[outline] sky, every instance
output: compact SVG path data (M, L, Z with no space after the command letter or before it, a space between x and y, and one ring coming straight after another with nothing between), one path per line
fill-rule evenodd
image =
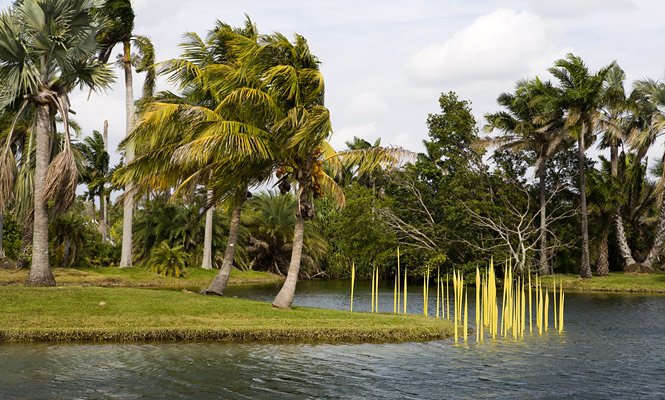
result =
M213 0L135 0L135 34L148 36L155 46L157 61L178 57L183 33L195 32L204 37L218 19L233 26L242 26L247 13L262 33L280 32L288 36L297 33L307 38L311 51L319 58L326 85L326 105L330 109L334 132L330 143L340 151L355 135L373 142L379 137L383 145L398 145L414 151L424 151L422 141L427 139L427 115L439 112L438 98L443 92L455 91L460 99L470 100L478 123L482 125L484 113L499 111L495 98L502 92L512 91L517 80L538 76L542 79L550 79L547 69L558 59L571 52L581 57L594 72L614 60L626 71L626 89L631 90L633 80L649 77L660 80L665 69L665 3L657 0L513 0L503 1L481 0L409 0L316 0L227 1ZM102 128L104 119L109 121L109 139L112 164L118 163L117 145L125 134L124 80L121 71L116 69L118 79L109 91L100 94L75 91L69 99L85 135ZM134 76L134 94L140 96L143 76ZM174 89L161 79L157 90ZM11 2L0 0L3 9Z

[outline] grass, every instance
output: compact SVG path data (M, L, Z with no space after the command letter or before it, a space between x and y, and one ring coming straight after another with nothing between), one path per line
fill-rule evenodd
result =
M209 285L219 270L207 270L200 268L187 268L187 278L181 278L165 277L139 267L119 268L109 268L74 269L70 268L53 268L52 271L58 285L69 285L115 287L154 287L161 286L184 287L200 287ZM229 284L252 283L277 283L282 281L281 277L267 272L231 270ZM28 270L8 270L0 269L0 285L22 285L27 281Z
M665 293L665 271L657 271L652 274L633 274L621 272L612 272L606 277L596 277L586 280L579 279L579 275L574 275L566 274L564 275L556 274L557 286L562 277L564 290L585 291L633 292L650 293ZM551 287L552 283L552 277L542 277L543 284Z
M142 288L112 288L67 286L47 288L34 288L15 286L2 286L0 290L0 341L31 341L42 340L57 341L90 340L100 341L173 340L274 341L326 341L330 342L351 341L423 341L449 337L453 325L449 321L413 315L354 313L343 311L297 307L290 310L276 310L268 303L239 299Z

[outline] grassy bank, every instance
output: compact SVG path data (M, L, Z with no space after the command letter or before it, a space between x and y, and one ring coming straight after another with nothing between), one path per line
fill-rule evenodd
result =
M652 293L665 293L665 271L658 271L652 274L629 274L621 272L612 272L606 277L596 277L586 280L579 279L579 275L556 275L557 285L562 277L563 279L563 287L568 290L585 291L633 292ZM542 282L550 287L552 284L552 277L544 277Z
M128 341L143 340L212 340L235 341L420 341L445 338L451 334L451 322L421 316L359 313L298 307L286 311L273 309L269 303L240 299L192 294L176 291L130 288L71 287L39 288L0 286L0 341L54 340L59 341L86 340Z
M187 278L164 277L142 268L132 267L130 268L92 268L88 269L54 268L53 273L58 285L69 285L115 287L154 287L158 286L193 287L206 286L211 282L219 270L207 270L200 268L187 268ZM250 283L277 283L283 281L281 277L267 272L231 270L229 284ZM8 270L0 269L0 285L22 285L27 281L28 270Z

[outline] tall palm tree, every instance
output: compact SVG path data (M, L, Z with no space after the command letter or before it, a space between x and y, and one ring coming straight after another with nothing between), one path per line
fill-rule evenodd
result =
M304 237L305 221L314 217L314 198L328 194L341 207L345 206L344 194L333 178L324 172L323 165L334 175L340 174L344 162L359 165L358 172L362 173L375 167L393 164L411 153L398 148L376 148L350 151L339 153L334 150L327 141L332 133L329 111L324 105L324 81L319 69L319 60L311 53L305 38L296 34L292 43L284 35L276 33L262 37L260 41L239 46L244 75L260 83L263 90L269 95L270 103L276 106L274 122L269 128L276 151L276 161L281 164L278 169L278 184L283 193L293 188L296 195L297 204L291 258L285 283L272 303L275 308L291 308L301 263Z
M646 79L635 82L635 87L638 92L645 96L652 108L652 112L649 119L649 126L633 136L632 141L633 147L638 150L638 155L643 155L656 141L665 131L665 83L651 79ZM663 243L665 243L665 201L661 201L658 228L651 248L645 259L641 264L640 268L642 272L653 272L653 264L662 251ZM659 196L662 200L662 192L665 185L665 168L658 182ZM664 151L661 160L665 160L665 153Z
M561 105L566 111L565 128L571 136L577 139L579 174L582 252L580 270L581 277L587 279L592 277L589 259L589 244L585 172L585 152L588 146L592 145L595 138L594 134L599 124L602 101L603 85L609 70L614 66L614 62L595 73L591 73L580 57L568 53L566 58L557 60L554 65L549 71L559 82L561 93L559 100Z
M198 184L208 189L208 207L222 202L231 214L230 232L221 269L207 290L209 294L223 295L233 263L238 236L242 205L247 197L247 190L268 177L272 163L272 151L267 140L270 134L265 129L271 106L257 88L259 83L246 78L239 80L238 73L240 65L232 50L233 46L241 46L245 42L255 42L257 37L256 28L248 18L244 28L236 29L219 22L205 42L193 33L186 33L183 57L161 63L163 73L170 74L170 79L178 84L183 94L179 96L167 92L147 106L130 138L139 142L146 151L119 173L117 179L121 181L133 181L137 187L142 185L151 189L173 186L177 187L174 195L191 192ZM242 108L252 106L250 113Z
M109 59L116 44L121 44L123 48L121 63L124 74L125 82L126 136L133 130L135 115L135 105L133 87L132 67L135 66L137 72L147 72L143 88L143 98L147 99L153 95L155 84L155 72L152 66L154 62L154 49L149 39L143 36L134 35L134 14L131 0L106 0L101 8L96 11L108 20L104 30L99 32L98 39L100 46L98 58L105 64ZM134 204L131 183L128 182L125 186L123 217L123 235L120 268L132 266L132 219ZM130 142L125 145L125 164L131 163L135 156L135 145ZM133 59L131 52L132 43L136 45L139 51L138 57Z
M22 109L30 105L35 108L35 145L36 157L34 184L34 218L32 267L27 281L27 285L54 285L55 281L49 267L48 252L48 199L54 199L53 212L64 211L74 200L77 177L77 172L69 136L68 115L70 111L67 93L80 84L94 89L108 87L112 79L112 73L101 62L90 59L98 48L95 39L100 25L91 12L99 4L89 0L26 0L15 4L0 14L0 77L3 89L0 95L0 107L5 107L15 102L22 102ZM13 159L6 145L1 156L0 209L4 209L7 205L13 181ZM60 114L65 126L64 149L49 165L49 153L55 131L54 126L56 113Z
M599 127L602 132L600 144L601 149L610 148L610 174L614 177L618 176L618 168L619 148L635 127L634 121L631 117L630 112L633 105L630 99L626 95L623 83L625 79L625 73L618 65L614 65L608 72L603 89L603 107ZM620 208L615 206L615 212L612 218L614 222L618 246L626 266L635 264L626 236ZM606 242L600 247L602 251L608 252L608 246ZM609 255L603 254L601 260L607 259Z
M100 206L99 213L99 223L98 230L104 238L106 229L105 212L103 205L106 194L105 186L109 181L109 155L105 148L105 142L101 133L95 130L91 136L86 137L82 143L78 147L85 160L85 164L81 172L83 180L88 186L88 197L92 200L94 206L94 197L99 197Z
M502 93L497 100L498 104L506 109L503 111L485 115L487 123L484 129L488 133L498 129L504 133L500 136L482 139L477 144L484 147L497 146L499 150L530 151L535 154L535 161L536 173L539 179L540 201L540 246L539 275L545 275L550 273L547 253L546 170L547 160L559 149L565 138L562 132L562 116L561 109L556 108L553 113L547 106L549 98L556 96L556 89L548 82L542 82L537 78L531 81L519 81L516 86L515 93Z

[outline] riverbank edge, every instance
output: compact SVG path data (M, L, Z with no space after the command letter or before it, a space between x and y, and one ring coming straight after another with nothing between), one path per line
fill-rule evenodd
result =
M281 310L271 307L270 303L239 298L201 295L186 291L154 290L145 288L54 287L48 288L36 288L12 286L0 286L0 342L148 342L152 341L169 342L202 341L241 342L341 343L346 342L362 343L369 342L419 342L444 339L451 336L454 327L450 321L416 315L398 315L390 313L368 313L295 306L290 310Z
M245 330L209 330L187 329L161 329L141 331L76 330L59 331L41 330L14 332L0 329L0 343L51 342L158 342L204 342L208 341L236 343L329 343L333 344L348 343L389 343L422 342L447 339L452 336L445 331L433 332L429 329L411 328L369 331L346 330L343 328L333 329L293 330L289 329Z
M665 294L665 272L659 271L650 274L638 274L618 272L611 272L608 276L602 277L594 277L590 279L583 279L576 275L568 274L562 275L556 274L556 283L558 288L563 283L563 289L568 292L587 293L644 294L652 294L661 295ZM552 275L541 278L544 285L552 287Z

